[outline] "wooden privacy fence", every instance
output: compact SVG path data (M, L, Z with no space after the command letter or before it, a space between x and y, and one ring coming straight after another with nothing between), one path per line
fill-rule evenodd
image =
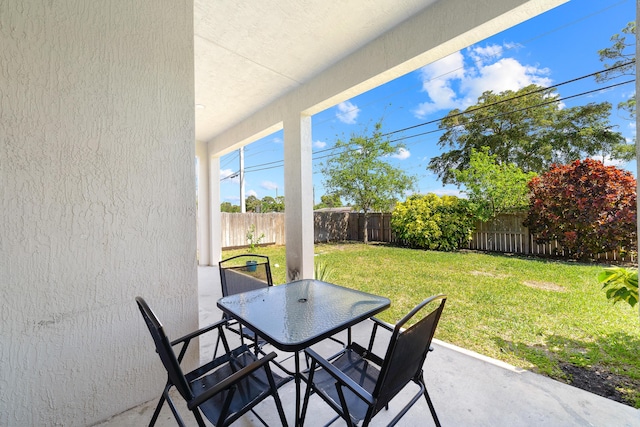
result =
M261 244L275 244L284 245L285 240L284 213L221 213L221 236L222 248L226 249L247 246L249 243L247 239L247 233L250 229L251 225L255 225L254 238L255 243L261 235L265 236L258 242Z
M490 222L478 222L468 246L469 249L494 252L544 256L568 256L556 241L545 244L536 244L535 238L523 224L526 213L500 215ZM222 213L221 236L223 248L243 247L248 245L246 234L252 224L256 226L255 237L265 234L260 244L270 244L285 245L284 213L244 213ZM362 224L365 215L355 212L314 212L314 242L363 241ZM395 243L397 239L391 229L391 213L374 213L369 215L368 234L368 241L388 242ZM617 251L598 254L595 258L600 261L625 262L637 262L637 256L627 253L622 254Z
M469 243L469 249L494 252L509 253L528 255L569 257L556 240L545 244L539 244L535 242L535 238L523 224L526 217L525 213L499 215L491 221L477 223L476 228ZM621 253L617 251L613 251L593 256L597 261L636 262L636 255L629 253Z
M256 238L264 234L261 244L270 244L285 245L285 226L284 213L221 213L221 240L223 249L248 246L247 233L253 223L255 230L254 234ZM314 212L314 242L349 241L363 241L363 235L361 231L361 226L364 218L362 213L346 212ZM368 234L369 241L395 242L395 237L391 231L390 223L391 213L375 213L369 215Z

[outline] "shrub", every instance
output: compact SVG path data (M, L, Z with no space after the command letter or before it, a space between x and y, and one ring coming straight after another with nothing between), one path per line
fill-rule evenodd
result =
M632 174L612 166L604 166L602 162L590 159L561 166L554 165L550 171L538 177L534 177L528 184L532 193L529 212L524 224L536 238L537 243L545 243L555 240L575 259L584 259L596 254L621 249L637 251L636 222L636 181Z
M638 269L628 269L621 267L610 267L604 269L598 276L598 281L603 284L603 289L606 289L606 297L615 303L619 301L626 301L632 308L638 303Z
M454 196L444 196L440 197L431 193L426 195L415 195L408 198L405 202L396 204L391 221L392 228L398 238L405 244L414 248L448 251L458 250L469 241L474 224L474 220L470 212L467 200L458 198Z

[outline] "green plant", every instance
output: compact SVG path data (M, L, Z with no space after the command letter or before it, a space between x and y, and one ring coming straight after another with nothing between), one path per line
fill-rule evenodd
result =
M603 284L603 289L606 289L606 297L615 303L619 301L625 301L633 307L638 303L638 269L629 269L621 267L608 267L598 274L598 281Z
M315 279L323 281L329 281L331 277L332 273L332 271L325 262L317 262L315 263L314 264L314 273Z
M246 237L249 245L248 252L250 253L254 253L256 248L262 241L265 237L263 233L256 237L256 229L255 224L251 224L246 234Z
M537 243L546 243L555 240L576 259L585 259L592 255L620 249L637 250L636 226L636 181L631 173L612 166L605 166L602 162L591 159L576 161L568 165L558 165L539 177L535 177L528 183L532 193L529 212L524 224L536 237Z
M467 194L471 209L478 220L487 221L502 213L508 213L526 211L529 203L529 190L526 184L537 174L533 172L526 173L513 163L498 163L497 156L489 153L489 147L483 147L478 150L472 148L468 167L461 171L456 169L452 170L458 186L463 186L463 192Z
M440 197L431 193L426 195L415 195L408 198L405 202L396 204L391 221L392 228L398 238L409 247L445 251L452 251L460 249L469 239L474 225L474 220L469 209L467 200L458 198L454 196L444 196Z

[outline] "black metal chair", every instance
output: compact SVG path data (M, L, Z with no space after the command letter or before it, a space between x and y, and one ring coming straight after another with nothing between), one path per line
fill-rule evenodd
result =
M220 321L170 342L162 325L142 297L136 297L137 304L154 341L157 352L168 374L167 382L149 425L153 426L166 399L179 425L185 426L169 394L170 388L175 387L186 402L188 407L193 413L199 426L205 426L202 414L215 426L228 426L259 403L269 396L273 396L283 427L287 424L277 388L289 380L272 373L269 362L277 356L273 352L258 360L246 345L230 350L224 332L225 321ZM227 353L188 373L183 373L180 364L192 339L214 330L218 332ZM174 354L173 347L182 344L178 357ZM268 425L254 412L256 416L266 426Z
M267 256L254 254L242 254L225 259L219 262L219 268L221 283L223 297L239 293L268 287L273 285L269 259ZM240 336L243 344L245 338L251 341L256 348L261 347L264 342L260 341L250 329L239 326L235 320L227 318L223 312L222 318L228 320L228 329ZM217 351L218 342L216 345L216 353Z
M302 412L302 420L306 413L311 393L315 392L339 415L328 424L342 417L348 426L356 425L363 419L363 426L368 426L372 418L383 408L411 381L418 385L419 390L388 425L392 426L424 395L436 425L440 426L434 407L427 391L423 376L423 366L434 334L446 300L446 295L438 295L428 298L419 304L394 326L386 324L375 318L371 318L374 322L372 334L367 348L353 342L336 358L330 361L324 359L311 349L305 349L306 354L311 358L311 365L307 378L307 385ZM372 352L378 326L393 331L383 360ZM423 308L431 303L439 301L439 306L418 319L416 323L406 329L402 327L419 313L424 313Z

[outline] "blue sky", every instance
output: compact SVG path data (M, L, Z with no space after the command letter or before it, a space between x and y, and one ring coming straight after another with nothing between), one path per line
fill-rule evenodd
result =
M323 159L338 138L347 139L353 134L362 134L382 117L384 132L390 132L439 119L455 108L463 109L476 103L479 95L486 90L497 92L519 89L529 84L553 85L593 73L603 68L596 51L611 45L610 38L635 18L636 0L573 0L568 3L427 66L313 116L312 127L314 158L313 166L314 198L317 204L324 193L323 176L320 171ZM282 130L245 147L245 191L247 196L252 194L261 199L266 196L284 196L283 135ZM395 134L390 139L400 138L431 131L425 135L403 139L406 149L398 153L390 162L418 179L416 193L460 194L460 189L452 185L444 186L426 167L431 158L442 153L436 142L442 133L437 131L437 122ZM566 107L606 101L613 103L611 122L630 142L635 136L635 123L620 117L615 108L618 103L632 95L635 87L633 83L606 90L591 77L558 87L561 98L599 89L594 93L564 101ZM238 151L221 158L221 200L239 204L239 183L237 178L226 178L239 169ZM635 161L618 166L636 173ZM631 79L627 77L608 84Z

